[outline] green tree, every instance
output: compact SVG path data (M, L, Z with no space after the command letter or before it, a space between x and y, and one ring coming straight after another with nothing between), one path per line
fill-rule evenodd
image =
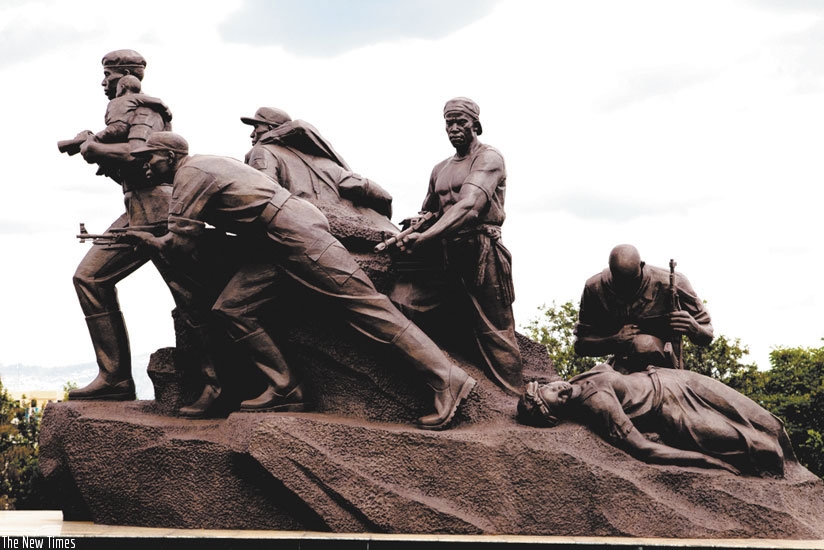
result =
M78 389L78 384L73 381L67 381L63 386L63 402L69 401L69 392L74 389Z
M824 477L824 348L776 348L770 354L771 369L760 374L760 383L754 385L756 391L750 396L782 419L792 442L799 461L818 476Z
M739 385L744 385L744 379L757 371L757 366L753 363L742 363L743 358L749 354L749 348L741 343L739 338L731 340L725 336L721 335L715 337L709 346L699 346L694 344L687 338L683 338L683 360L685 368L719 380L740 390Z
M25 509L34 505L39 500L34 490L35 482L39 475L37 442L39 434L39 416L28 412L27 408L21 407L19 401L12 400L0 379L0 509Z
M548 354L552 361L558 374L563 378L567 379L590 369L605 358L581 357L574 352L574 330L578 317L578 307L570 300L558 306L554 301L550 307L544 305L539 308L539 316L533 319L524 329L528 337L546 346Z

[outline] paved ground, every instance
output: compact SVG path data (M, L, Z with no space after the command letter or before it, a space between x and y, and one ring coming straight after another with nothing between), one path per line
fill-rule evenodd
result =
M256 546L256 542L267 541L274 546L278 540L295 542L297 548L303 546L315 548L390 548L394 546L406 548L417 546L430 548L441 543L462 547L483 543L482 548L508 547L521 548L539 546L546 548L694 548L718 549L722 548L824 549L824 539L819 541L731 539L720 540L700 539L657 539L635 538L579 537L480 536L347 534L331 534L311 532L236 530L193 530L97 525L90 522L64 522L60 511L0 511L0 548L69 548L79 550L93 546L100 547L96 542L103 542L107 539L138 541L142 539L162 539L167 542L162 547L175 547L172 541L179 540L182 545L196 542L198 548L210 547L208 540L237 541L231 546L244 547L246 540L250 546ZM111 544L115 548L122 548L122 544ZM24 538L42 542L38 544ZM277 548L285 547L280 543Z

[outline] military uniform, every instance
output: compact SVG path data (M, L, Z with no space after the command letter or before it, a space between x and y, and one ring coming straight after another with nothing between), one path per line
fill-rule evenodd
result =
M116 284L150 260L148 253L134 250L131 246L110 246L92 246L79 265L73 277L73 281L95 350L100 373L89 386L70 392L69 399L134 399L134 387L131 377L131 357L127 332L118 301ZM156 185L147 179L143 161L123 162L108 161L100 164L102 169L123 187L126 212L111 224L108 230L140 226L150 230L161 230L166 221L171 190L170 185ZM156 110L154 104L136 106L128 114L128 130L125 141L135 146L142 143L155 131L170 130L171 124L167 111ZM167 267L160 262L154 262L164 279L171 280ZM120 389L113 390L114 384Z
M677 366L676 356L665 356L663 342L674 337L665 319L673 309L668 270L644 264L639 288L629 300L623 299L613 288L611 272L608 268L587 280L581 298L579 316L575 329L575 337L607 337L618 333L623 326L633 324L639 326L641 333L652 336L662 342L640 356L640 350L617 353L610 361L618 370L631 371L644 369L649 364L666 367ZM699 325L710 325L711 318L701 299L696 294L687 278L679 273L675 273L675 284L681 309L688 312Z
M320 206L324 204L340 204L348 207L356 214L370 215L363 209L371 209L386 217L392 216L392 196L377 184L351 171L349 167L314 127L300 120L283 123L262 136L246 156L246 164L266 174L294 195ZM386 221L379 218L378 223Z
M395 308L386 296L378 292L370 280L340 242L331 235L327 219L315 206L293 195L262 173L232 159L214 156L197 155L180 160L174 178L174 188L169 214L169 230L179 239L197 238L208 224L244 239L266 239L260 254L270 259L242 265L216 301L213 310L228 321L230 335L245 346L255 364L268 378L274 394L241 404L247 410L268 409L290 398L296 402L300 399L300 384L284 360L277 347L261 325L257 313L260 307L272 298L271 287L277 282L273 272L279 268L308 290L324 296L341 310L346 321L363 334L377 341L391 345L406 357L436 391L448 390L458 380L464 398L474 383L461 369L451 363L443 353L422 331Z

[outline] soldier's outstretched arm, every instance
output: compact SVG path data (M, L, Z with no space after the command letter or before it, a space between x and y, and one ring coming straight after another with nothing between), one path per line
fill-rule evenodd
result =
M80 147L80 152L86 162L91 164L103 162L121 161L126 162L134 159L130 154L130 145L127 143L111 143L109 144L101 143L95 140L88 140Z
M462 188L459 200L445 211L431 227L421 233L411 233L398 243L399 248L411 250L422 243L452 233L465 226L474 223L480 216L488 201L486 193L477 186L464 184Z

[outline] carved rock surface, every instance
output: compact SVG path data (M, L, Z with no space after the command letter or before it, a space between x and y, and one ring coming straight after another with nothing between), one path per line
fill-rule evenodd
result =
M824 483L799 465L792 468L785 479L742 478L722 471L647 465L608 445L584 426L568 423L553 429L528 428L503 419L466 425L444 432L424 432L403 424L370 422L315 413L265 414L234 413L225 419L187 420L155 414L152 402L141 401L123 404L69 402L46 407L40 465L47 479L60 491L65 518L109 524L195 528L238 528L345 532L525 534L534 535L806 539L824 538Z

